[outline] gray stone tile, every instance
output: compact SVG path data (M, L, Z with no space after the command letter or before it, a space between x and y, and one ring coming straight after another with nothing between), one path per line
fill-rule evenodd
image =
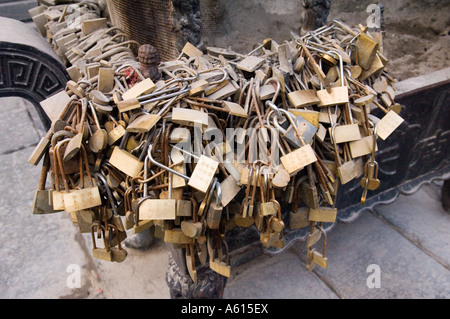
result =
M38 185L41 167L41 164L36 166L29 164L27 160L33 149L33 147L28 147L21 150L8 154L0 155L0 177L2 181L0 184L0 205L4 207L14 207L18 204L22 204L24 203L31 204L34 194L34 192Z
M10 154L0 156L0 176L3 182L0 187L1 198L0 203L0 222L1 228L0 239L2 243L0 247L0 279L1 285L0 298L57 298L74 295L87 297L87 293L91 286L91 274L92 266L86 253L85 245L79 235L78 228L73 225L69 214L64 212L50 215L31 215L31 206L40 168L27 163L27 157L32 148L27 148ZM67 271L67 267L72 264L80 265L81 288L73 289L67 286L66 281L70 274Z
M37 143L42 135L36 127L35 125L35 121L30 117L29 108L26 103L30 103L25 100L20 98L7 97L9 98L0 98L0 104L2 111L2 115L0 118L1 135L0 150L0 154L10 153L12 152Z
M450 224L450 214L444 211L440 198L440 186L432 184L423 186L414 196L414 200L409 196L400 196L392 205L379 205L375 207L375 211L383 217L387 222L395 227L409 239L439 261L450 270L450 234L449 230Z
M318 267L314 270L320 278L331 285L340 297L347 299L354 298L368 299L373 298L383 299L446 298L450 298L450 272L443 266L382 221L370 213L364 213L356 220L349 224L338 224L328 235L327 253L328 261L328 269L322 269ZM367 268L373 263L380 267L381 288L369 288L367 284L368 277L374 273ZM303 244L297 246L299 255L306 256L306 250ZM321 244L316 247L321 250Z
M165 276L168 265L168 248L162 240L155 240L150 249L145 251L140 251L126 248L128 256L124 261L120 263L104 261L99 259L94 259L94 263L96 267L99 280L98 287L102 292L102 297L109 299L169 299L170 295L169 288L166 283ZM83 234L86 244L89 248L89 255L91 255L92 240L90 235ZM128 230L128 235L132 236L132 231Z
M233 276L229 279L224 292L224 299L311 299L335 299L337 297L330 288L313 273L306 270L305 265L294 253L288 251L285 253L271 257L267 256L261 256L250 262L232 269Z
M19 101L16 103L22 103L24 104L33 123L33 125L39 137L44 136L46 132L37 112L36 108L32 103L25 99L19 98L18 97Z

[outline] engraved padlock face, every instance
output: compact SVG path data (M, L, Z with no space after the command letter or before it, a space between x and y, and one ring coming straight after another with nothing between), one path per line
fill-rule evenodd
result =
M313 163L317 161L317 158L311 146L308 144L296 150L281 157L280 159L285 170L290 174L296 173L308 165Z
M63 193L65 209L69 212L73 212L98 206L102 205L102 203L98 187L97 186L76 190L72 190L68 193Z
M147 199L142 202L139 208L139 218L142 220L175 220L176 216L177 199Z

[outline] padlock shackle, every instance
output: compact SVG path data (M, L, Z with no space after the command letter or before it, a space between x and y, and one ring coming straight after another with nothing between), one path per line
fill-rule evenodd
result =
M61 174L66 192L70 192L70 187L69 187L64 169L64 166L61 154L60 149L62 145L67 143L71 140L69 139L66 139L59 141L56 145L54 149L55 151L55 156L54 158L55 162L55 166L59 164L59 170Z
M92 100L91 102L89 99L88 104L91 110L93 117L95 126L96 126L98 130L101 130L101 126L97 116L97 114L92 102Z
M335 149L335 151L338 167L340 167L342 166L341 159L339 153L338 147L335 138L335 129L337 125L336 123L333 123L331 129L331 138L333 145Z
M148 94L137 97L137 100L141 103L147 100L155 97L165 93L169 93L175 91L180 90L179 86L173 86L175 87L168 88L164 90L160 89ZM164 85L164 87L176 82L181 82L181 80L179 79L175 79Z
M281 85L280 81L276 78L274 77L270 77L272 78L268 78L264 83L264 85L266 85L270 82L275 82L277 86L276 91L271 101L267 100L267 102L272 102L270 103L274 104L279 95L279 93L281 89ZM267 103L266 104L267 106Z
M153 199L153 197L151 196L145 196L141 198L140 198L137 204L136 205L135 223L135 225L138 225L139 219L139 210L142 203L148 199Z
M189 92L190 90L190 86L186 83L184 83L183 86L179 91L161 96L144 100L140 101L141 106L154 102L167 99L170 98L174 98L172 97L178 98L179 96ZM159 111L158 114L160 113Z
M215 178L213 182L213 189L216 196L216 205L221 205L222 197L222 190L221 185L217 178Z
M164 165L158 162L152 157L151 153L153 146L154 145L150 144L147 151L147 155L150 161L155 165L161 168L178 176L181 177L187 181L191 180L190 179L189 177L183 174Z
M190 81L197 80L198 78L198 73L191 72L195 70L190 70L184 67L180 67L178 68L173 70L172 73L172 74L177 75L177 72L183 71L190 75L190 77L183 77L181 78L185 81Z
M145 78L137 66L137 65L138 64L134 65L130 63L127 63L120 66L120 67L116 69L115 73L121 73L119 72L126 68L132 68L134 72L138 75L141 81L144 80L145 80ZM113 38L118 35L120 35L121 34L116 34ZM132 75L131 73L127 78L128 80L128 77ZM121 43L122 46L125 43Z
M373 146L371 152L371 157L374 162L375 160L375 153L377 141L377 135L378 123L374 123L373 138Z
M114 215L118 216L117 208L110 188L103 174L96 172L95 175L96 180L97 178L97 183L100 181L106 189L108 200L111 204L111 207Z
M268 118L269 120L271 116L272 117L272 121L275 128L276 129L282 134L285 135L287 131L287 130L282 127L281 126L278 121L278 117L279 118L283 117L281 113L278 110L279 114L273 114L278 112L274 110L270 110L268 114Z
M228 75L228 74L225 69L218 67L213 68L204 70L198 72L198 74L203 74L208 73L214 71L220 71L223 73L223 77L221 79L214 81L209 82L209 85L213 85L218 84L223 82L227 79Z
M267 100L265 104L267 105L265 106L271 109L271 112L276 112L277 115L280 119L282 116L282 115L280 111L280 108L277 107L274 102L273 102L269 100ZM269 118L269 114L267 117ZM270 115L270 112L269 113Z
M324 258L326 255L327 238L327 234L325 230L324 230L322 226L318 225L315 225L315 227L317 227L322 233L324 237L323 240L323 250L322 254Z
M295 130L296 135L300 141L300 142L304 147L306 144L306 143L303 137L298 130L297 126L294 122L293 114L288 111L284 109L280 109L281 112L285 114L287 119Z

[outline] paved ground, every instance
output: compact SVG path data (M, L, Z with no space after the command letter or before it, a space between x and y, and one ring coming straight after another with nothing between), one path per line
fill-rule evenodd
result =
M226 288L224 298L348 298L450 298L450 214L443 210L440 201L440 181L425 186L413 196L401 196L392 204L378 206L372 213L365 213L351 224L339 224L330 232L327 250L330 266L326 269L316 269L311 272L305 270L305 250L303 242L294 245L284 254L272 257L262 255L248 263L234 267ZM168 250L163 242L157 240L152 250L145 252L129 250L129 256L124 263L110 263L92 259L91 253L91 240L89 235L80 234L67 213L42 216L32 215L30 209L41 167L29 164L27 160L37 142L44 132L38 120L33 106L23 99L15 98L1 98L2 115L0 121L0 177L2 181L0 188L0 229L0 298L169 298L169 291L165 281L165 271L168 264ZM366 281L373 282L374 271L367 268L372 264L379 265L380 288L369 288ZM81 277L80 288L70 288L74 273L71 264L79 268Z

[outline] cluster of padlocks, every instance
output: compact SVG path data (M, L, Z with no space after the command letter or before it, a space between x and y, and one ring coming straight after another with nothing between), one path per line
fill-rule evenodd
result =
M232 227L256 227L264 247L283 247L285 230L310 227L307 241L309 270L315 265L327 267L326 250L315 248L321 237L326 237L322 224L335 222L338 214L335 204L339 185L357 179L361 181L361 204L365 202L368 191L379 188L378 165L375 159L378 138L386 139L402 122L400 105L395 103L395 81L389 76L379 37L362 26L352 27L336 20L319 29L302 36L291 34L291 40L281 43L268 38L248 54L240 54L229 49L210 47L204 52L187 42L177 59L156 64L152 47L144 44L139 50L139 60L131 57L121 44L125 37L105 25L90 32L105 40L88 41L82 27L76 37L90 43L80 50L80 40L70 47L65 42L66 56L77 56L70 67L71 80L65 90L42 102L42 107L53 123L28 161L36 166L43 158L42 171L32 213L41 214L68 211L81 232L92 234L94 257L120 263L128 255L121 244L130 228L136 233L155 226L155 234L176 247L185 249L187 266L192 279L196 282L196 266L208 264L215 271L225 276L231 276L225 232ZM379 108L386 114L378 119L371 112ZM285 216L282 208L292 204L292 212ZM128 57L115 59L123 50ZM52 187L46 189L47 176Z

